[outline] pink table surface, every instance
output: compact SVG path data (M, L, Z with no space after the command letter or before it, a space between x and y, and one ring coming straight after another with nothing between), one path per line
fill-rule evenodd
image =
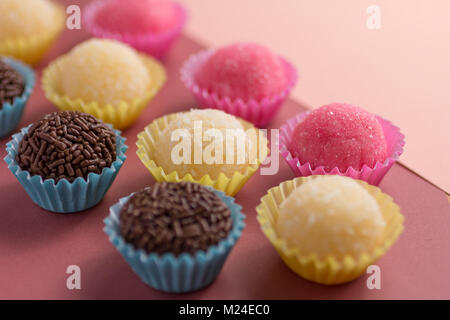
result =
M127 154L128 158L107 195L98 206L85 212L67 215L50 213L35 206L2 160L0 166L0 299L318 299L389 299L394 298L413 299L450 298L450 282L448 274L450 267L450 206L444 193L400 165L394 165L381 184L381 188L396 200L406 218L405 231L390 251L378 263L381 268L381 290L367 290L365 275L352 283L331 287L322 286L303 280L285 266L261 231L256 219L255 207L267 189L293 177L292 173L282 160L279 174L272 176L262 176L257 173L237 196L236 201L243 206L243 211L247 216L245 230L216 281L206 289L192 293L179 295L162 293L145 285L124 261L103 232L103 219L108 215L108 208L120 198L145 186L153 184L154 180L136 156L136 135L146 125L158 116L196 106L194 99L179 80L179 67L188 56L203 47L199 44L185 36L179 39L164 62L168 70L169 81L157 97L134 125L124 132L129 148ZM46 113L57 110L45 98L38 84L25 111L20 127L37 120ZM45 64L87 37L83 31L66 31L52 51L38 68L38 78ZM284 120L306 109L301 105L291 100L286 102L282 110L270 127L280 127ZM81 290L67 290L66 285L66 267L74 264L81 267ZM9 138L0 141L0 159L6 155L5 146Z

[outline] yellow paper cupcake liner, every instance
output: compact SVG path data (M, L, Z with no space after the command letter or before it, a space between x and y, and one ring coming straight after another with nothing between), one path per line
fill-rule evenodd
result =
M53 27L52 29L30 37L13 38L0 41L0 55L13 57L26 63L33 65L40 61L42 57L60 34L65 26L65 14L63 8L59 5L55 4L56 16Z
M221 172L215 180L209 175L204 175L199 179L195 179L191 174L187 174L182 177L175 171L166 173L163 167L159 166L152 157L157 147L160 133L178 114L175 113L156 119L138 134L137 147L138 147L137 154L140 159L153 176L157 182L176 182L187 181L197 183L215 188L217 190L225 192L228 196L234 196L245 184L252 175L258 170L260 164L259 157L256 164L250 164L244 174L237 171L230 177ZM239 119L243 124L245 128L253 127L252 123ZM268 147L264 150L263 159L268 155ZM267 145L267 139L264 145Z
M116 105L106 104L108 105L101 105L95 101L85 102L81 98L73 99L63 94L60 85L61 74L63 69L62 64L67 55L62 56L52 63L44 70L42 78L42 84L46 97L62 110L81 111L92 115L106 123L112 124L117 129L122 130L133 124L154 96L155 96L165 83L167 77L164 67L157 60L143 54L139 54L140 59L145 65L151 77L151 88L147 91L145 96L136 98L131 102L121 101Z
M332 285L349 282L357 278L366 271L367 267L372 264L378 259L385 254L388 249L393 245L403 230L404 217L400 212L400 208L396 205L391 197L381 192L379 188L368 184L364 181L356 180L359 183L375 198L386 222L386 226L382 243L371 252L366 252L356 259L349 255L339 260L332 256L320 259L314 254L306 255L302 255L298 248L289 248L286 242L276 233L275 228L276 223L279 213L279 208L281 204L289 195L294 190L307 181L313 179L318 176L309 176L307 177L301 177L281 183L278 187L271 188L265 196L261 198L261 202L256 209L257 211L257 219L261 226L263 232L275 248L287 266L302 277L321 284Z

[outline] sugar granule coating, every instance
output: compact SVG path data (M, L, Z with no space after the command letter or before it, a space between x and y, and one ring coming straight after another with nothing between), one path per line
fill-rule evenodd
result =
M279 215L276 224L276 231L279 237L285 240L290 248L299 248L301 253L306 255L315 253L320 259L330 255L339 259L348 254L357 259L363 252L371 252L381 242L386 224L377 202L369 192L351 178L331 175L323 175L306 182L293 191L281 205Z
M24 91L25 87L25 81L22 75L17 71L6 63L0 59L0 111L3 107L3 104L8 103L12 105L14 103L14 99L22 95Z
M107 104L118 105L120 101L131 102L136 98L142 98L150 88L151 82L151 78L145 65L140 59L136 52L130 47L117 41L100 39L91 39L78 45L63 59L61 67L61 88L64 94L68 96L72 99L76 99L80 98L87 103L94 101L98 103L102 106Z
M26 37L35 36L52 29L54 25L55 18L57 14L57 10L54 4L47 0L0 0L0 40L12 39L22 37Z
M175 119L169 122L168 126L161 131L158 143L158 148L153 156L157 165L162 167L167 174L172 172L177 171L180 178L189 173L196 179L200 179L207 174L213 179L217 178L222 171L227 177L231 177L237 171L245 174L250 162L249 149L255 145L245 131L247 130L237 118L220 110L206 109L199 110L194 109L188 112L178 113ZM232 133L237 133L242 139L245 150L238 148L238 138L234 138L234 148L226 147L227 141L227 130ZM176 163L175 159L184 155L181 148L183 141L188 141L187 146L191 149L189 163ZM222 146L223 153L221 157L214 152L215 142ZM200 157L201 163L195 163L195 152L202 153L203 157ZM221 134L223 139L221 144L219 138L215 138L214 133L211 129ZM182 133L177 129L183 129L184 140L180 137L176 138L176 133ZM195 129L197 126L200 137L195 136ZM220 163L213 163L215 155L218 158ZM231 163L227 163L226 158L232 159ZM207 139L208 134L211 134L209 142Z
M229 97L233 99L241 98L244 102L253 99L259 101L265 97L271 98L279 94L286 88L288 81L286 70L282 60L276 55L263 46L253 43L239 43L217 49L197 71L195 75L195 79L199 86L216 93L221 97Z
M302 163L310 162L313 169L319 166L323 166L328 172L337 166L342 173L351 167L358 171L364 164L373 168L377 162L384 162L387 156L387 147L382 127L374 115L358 107L346 104L330 104L314 110L301 122L297 126L293 133L291 142L288 148L292 155L298 158Z
M126 1L118 0L107 1L97 13L95 17L95 23L104 29L113 32L136 35L148 33L161 33L171 29L176 25L178 17L176 11L172 2L164 0L130 0Z
M189 182L171 183L163 182L146 188L132 195L120 211L120 232L127 242L133 244L135 248L144 250L148 253L155 253L162 254L168 252L178 255L184 253L193 254L200 250L206 251L212 245L216 244L227 236L232 228L231 212L225 203L212 191L198 184Z
M105 167L110 167L116 159L116 139L115 132L91 115L76 111L61 111L48 114L31 126L20 142L19 149L16 159L21 169L29 172L31 176L39 175L44 179L54 179L56 183L63 179L73 182L77 177L88 178L89 173L101 174Z

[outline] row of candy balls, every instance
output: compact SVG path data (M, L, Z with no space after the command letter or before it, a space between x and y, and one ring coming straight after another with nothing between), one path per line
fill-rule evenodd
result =
M129 47L113 41L90 40L78 46L50 66L44 76L44 88L48 97L62 108L84 110L82 106L91 105L89 112L121 129L134 121L151 98L150 92L159 90L165 74L158 62L135 52ZM322 260L330 255L339 260L349 255L354 258L373 250L384 241L386 222L375 199L357 184L331 177L312 181L297 189L281 206L278 222L274 227L291 248L297 248L307 255L315 254ZM209 51L190 59L183 70L183 81L199 97L209 96L204 105L231 105L234 114L261 126L271 120L295 81L295 74L289 64L263 47L255 44L237 44L214 51ZM18 153L14 159L22 170L30 174L28 178L39 176L56 182L55 188L64 180L74 184L82 180L89 184L89 174L103 175L103 168L112 167L121 151L113 148L117 143L115 133L92 116L67 112L47 116L29 129L18 143ZM351 168L358 171L364 166L373 168L390 156L382 126L374 116L363 110L349 105L333 104L314 111L295 126L288 146L289 152L302 163L309 162L312 168L323 167L328 171L338 168L342 173ZM206 128L244 128L244 122L224 113L205 110L205 112L193 111L177 116L170 126L158 136L161 144L168 147L154 154L155 163L169 173L176 172L181 178L189 174L198 180L208 174L215 180L221 174L230 177L236 172L245 173L249 165L196 166L174 166L167 156L173 145L168 139L170 131L181 126L191 130L194 120L206 121ZM5 62L3 75L15 86L2 91L2 104L14 105L14 97L20 97L27 89ZM184 246L183 241L178 241L178 250ZM297 232L307 225L305 232ZM232 194L239 190L227 190ZM306 213L298 217L297 212ZM363 211L365 215L354 213Z

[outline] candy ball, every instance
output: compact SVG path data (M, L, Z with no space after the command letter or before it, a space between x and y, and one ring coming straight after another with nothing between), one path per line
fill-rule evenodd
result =
M206 109L198 110L194 109L190 111L176 114L175 119L171 120L166 128L160 132L158 148L153 156L157 165L162 167L167 174L176 171L181 179L188 173L192 175L194 179L199 179L208 174L212 179L216 179L223 172L227 177L231 177L237 171L245 174L250 162L249 149L255 147L250 138L246 133L247 129L239 119L220 110ZM187 141L187 148L190 152L187 163L180 163L185 151L181 150L183 141ZM216 142L221 146L222 154L216 153ZM226 146L229 138L234 140L233 147ZM239 139L227 134L227 129L231 133L237 133ZM240 140L245 149L238 148ZM222 137L222 141L215 136L216 132Z
M253 99L258 101L264 98L271 98L279 94L286 88L288 81L286 69L282 60L276 55L263 46L252 43L238 43L216 50L197 71L195 75L195 79L198 85L222 97L228 97L231 99L241 98L244 102Z
M52 29L54 25L57 14L57 10L53 3L47 0L0 0L0 40L22 37L29 37L38 35Z
M33 124L21 140L16 160L23 171L28 171L32 176L38 175L45 179L54 179L56 183L64 179L73 182L80 177L87 180L90 173L101 174L104 168L109 168L116 159L116 136L113 130L91 115L76 111L62 111L49 114Z
M64 94L73 99L79 98L88 103L94 101L102 105L110 104L117 105L120 101L131 102L137 98L142 98L150 88L151 82L151 78L147 69L137 53L130 47L117 41L109 40L92 39L77 45L63 60L61 66L61 87Z
M8 103L13 105L15 98L20 97L23 93L25 89L25 80L21 74L15 69L5 62L0 58L0 112L2 109L4 104Z
M177 24L177 13L172 2L164 0L129 0L125 1L117 0L113 0L105 3L98 12L95 18L95 22L104 29L109 31L133 35L149 33L161 33L171 29Z
M331 175L318 176L306 182L293 191L281 205L278 218L276 222L276 231L279 237L285 240L289 248L298 248L303 255L316 254L318 258L324 258L330 256L340 259L347 255L357 258L363 253L372 251L381 241L386 224L376 200L366 189L353 179L346 177Z
M373 168L377 162L384 162L387 156L387 147L382 127L374 115L358 107L346 104L330 104L314 110L299 123L294 131L288 148L292 155L299 159L301 163L309 162L313 169L319 166L323 166L327 172L336 167L343 173L350 167L358 171L365 165Z
M233 222L229 208L214 191L196 183L188 182L174 182L168 183L164 182L155 184L133 194L124 205L120 212L120 232L124 239L137 249L141 249L149 253L163 254L169 252L177 256L183 253L195 254L200 251L206 252L212 245L216 245L222 240L226 238L231 230Z

